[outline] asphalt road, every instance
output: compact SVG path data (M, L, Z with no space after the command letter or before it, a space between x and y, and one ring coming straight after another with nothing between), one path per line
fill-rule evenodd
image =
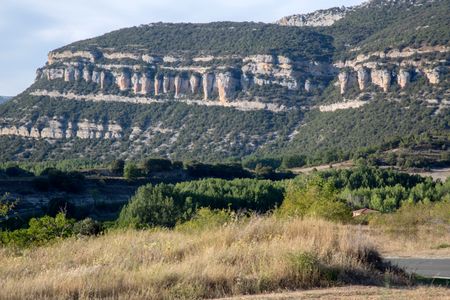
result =
M436 278L446 278L450 279L450 258L439 259L417 258L385 258L393 264L403 268L408 272L413 272L417 274L425 277Z

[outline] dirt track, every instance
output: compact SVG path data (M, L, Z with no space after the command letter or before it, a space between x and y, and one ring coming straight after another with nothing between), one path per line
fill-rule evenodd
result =
M291 292L272 294L226 298L221 300L270 300L281 299L285 300L298 299L361 299L399 299L412 300L416 299L420 300L429 299L450 299L450 288L438 287L397 288L391 288L367 286L346 286L348 287L327 288L314 290Z

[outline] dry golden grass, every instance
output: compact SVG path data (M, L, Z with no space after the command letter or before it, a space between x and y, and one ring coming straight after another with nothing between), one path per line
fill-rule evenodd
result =
M437 226L419 226L414 233L407 233L400 231L388 231L381 228L376 228L364 226L362 227L359 226L354 229L356 233L365 235L372 244L376 246L377 250L384 256L417 257L432 257L436 258L443 257L450 257L450 227L443 225Z
M364 237L353 233L353 228L317 220L281 220L255 217L244 224L234 223L227 226L191 232L169 231L164 230L113 232L100 237L81 240L69 239L50 246L26 250L20 253L7 249L0 249L0 299L68 298L73 299L100 298L145 299L182 299L209 298L289 290L350 283L367 284L381 283L389 277L393 280L402 280L402 276L397 276L388 271L374 268L371 263L376 263L377 255Z

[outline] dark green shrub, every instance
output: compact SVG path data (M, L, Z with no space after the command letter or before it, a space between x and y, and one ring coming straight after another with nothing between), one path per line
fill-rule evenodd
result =
M50 169L48 172L48 178L50 186L51 186L57 189L71 193L79 193L83 191L84 187L84 177L81 173L73 171L71 172L65 172L54 169Z
M54 217L59 214L63 213L69 217L74 217L76 210L74 205L65 199L63 198L51 198L47 206L47 209L46 214L52 217Z
M286 169L300 167L304 166L306 163L306 157L303 155L289 155L291 156L287 156L283 157L282 164L281 166Z
M91 236L100 234L103 230L102 224L99 222L90 218L86 218L86 219L80 221L74 224L73 230L73 234L75 235L84 236Z
M15 166L11 166L11 167L6 168L5 173L8 177L30 177L34 176L34 174L23 169L19 167Z
M141 177L142 173L140 169L137 166L137 165L131 162L129 162L125 164L124 171L124 178L128 180L134 180L140 177Z
M121 211L118 221L118 225L121 227L128 227L141 228L157 226L172 227L176 224L189 209L186 205L185 198L175 191L173 185L161 184L154 186L149 184L139 188L135 196L133 196L128 204Z
M0 232L0 244L18 247L40 246L44 245L56 239L60 239L70 237L73 233L74 220L66 218L65 213L60 213L53 217L47 216L40 218L34 218L29 221L29 227L25 229L20 229L12 231L8 231Z
M120 159L118 160L114 160L111 164L110 168L111 172L117 175L122 176L124 172L125 161Z
M157 158L149 158L151 159L146 159L142 164L142 169L145 174L148 175L154 172L159 172L168 171L172 170L172 163L171 161L167 159Z

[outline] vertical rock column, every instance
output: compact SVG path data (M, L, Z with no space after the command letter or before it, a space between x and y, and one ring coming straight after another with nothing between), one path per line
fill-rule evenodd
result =
M411 78L411 75L409 71L405 70L400 70L397 77L397 81L399 85L402 89L406 87L410 82Z
M129 89L131 84L131 80L129 72L125 71L122 71L120 75L118 76L117 80L117 84L120 90L123 91L127 90Z
M361 68L357 69L357 73L358 83L360 91L363 91L367 89L370 81L370 76L368 70L363 67L359 67Z
M201 86L201 79L199 75L193 74L192 74L189 81L191 90L191 93L195 95L199 93Z
M161 77L159 76L155 76L155 84L154 82L155 96L156 96L160 95L162 92L162 85L163 85L162 83L163 81Z
M154 87L154 83L153 83L150 75L144 73L141 79L141 94L150 94Z
M217 86L219 95L219 101L223 103L225 103L229 101L233 92L237 90L238 86L238 80L234 78L232 73L231 72L227 72L225 73L219 73L216 78L217 82Z
M389 88L390 88L392 76L390 72L386 69L379 70L375 69L373 69L371 75L372 79L372 83L378 86L383 89L384 92L388 92Z
M132 87L134 94L138 94L141 90L141 88L140 75L136 73L132 75L131 81Z
M342 71L338 76L338 78L340 86L340 91L341 95L345 94L348 88L349 83L350 79L350 75L349 72L345 71Z
M204 100L206 100L210 99L213 91L214 85L214 74L210 73L204 73L202 79L203 88Z

